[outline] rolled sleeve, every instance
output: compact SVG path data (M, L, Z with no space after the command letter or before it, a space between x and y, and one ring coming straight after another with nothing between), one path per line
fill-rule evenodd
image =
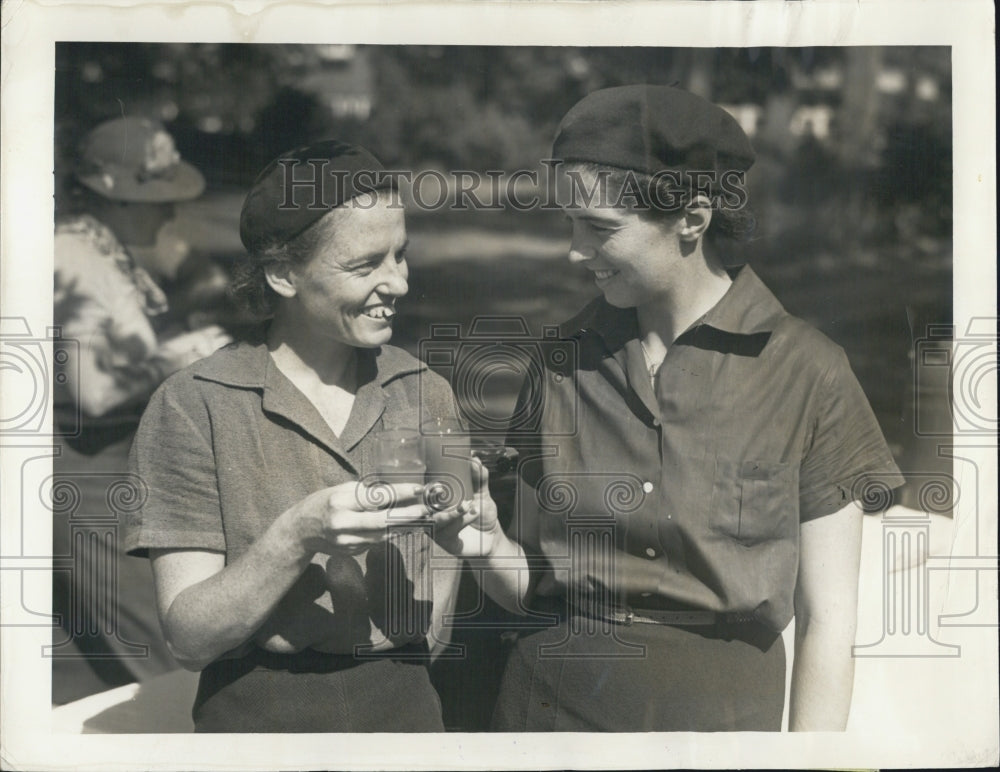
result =
M813 435L800 467L800 521L806 521L837 512L851 502L865 499L866 483L877 481L879 488L885 490L896 488L904 482L866 397L841 350L821 383Z
M211 426L206 408L189 375L180 372L164 384L153 396L143 416L130 453L130 469L146 485L146 497L143 504L127 523L125 545L130 554L145 556L150 548L185 548L224 551L226 547L213 453L209 432Z

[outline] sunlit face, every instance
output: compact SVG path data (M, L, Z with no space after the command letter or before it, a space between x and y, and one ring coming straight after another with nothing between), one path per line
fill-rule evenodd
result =
M295 293L283 302L289 303L297 323L308 325L311 334L318 339L327 338L355 347L372 348L388 342L391 337L396 300L408 292L408 269L404 256L407 240L403 209L389 206L390 198L381 194L371 208L362 208L349 203L329 213L316 225L325 231L311 259L291 269L289 278Z
M613 196L604 197L597 195L588 203L585 197L571 194L568 180L564 174L560 179L559 199L563 203L563 210L572 224L572 240L569 255L570 262L584 267L592 273L595 282L611 305L623 308L640 306L664 296L674 282L683 257L678 233L681 217L669 218L644 216L631 208L601 205L602 200L614 200ZM578 169L584 190L592 191L598 181L596 175L587 169Z

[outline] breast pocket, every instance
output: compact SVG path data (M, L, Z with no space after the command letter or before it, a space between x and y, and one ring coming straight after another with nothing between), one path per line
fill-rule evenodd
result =
M798 490L797 467L789 463L758 460L740 460L718 459L712 499L713 521L715 529L747 545L793 536L798 523Z

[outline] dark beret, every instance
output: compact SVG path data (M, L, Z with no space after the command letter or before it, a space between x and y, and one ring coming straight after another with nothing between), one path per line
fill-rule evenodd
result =
M327 140L285 152L270 162L256 179L243 204L240 221L240 237L248 252L286 244L331 210L364 193L394 187L394 180L375 157L362 147L335 140Z
M736 120L723 109L689 92L675 87L655 85L630 85L596 91L586 96L566 114L559 126L553 147L553 157L565 161L587 162L633 170L651 175L668 170L687 172L702 170L721 174L727 170L746 171L754 163L755 155L749 140Z

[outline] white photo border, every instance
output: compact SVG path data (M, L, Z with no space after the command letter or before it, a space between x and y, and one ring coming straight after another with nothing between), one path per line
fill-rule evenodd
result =
M0 288L4 316L26 318L33 331L52 327L53 79L56 41L169 42L540 45L759 46L943 45L952 46L954 139L954 324L959 335L973 318L996 317L996 233L994 11L991 3L968 0L809 2L470 2L332 3L72 2L10 2L3 3L2 146L2 214ZM997 763L997 630L979 630L977 668L955 671L956 703L970 716L968 735L890 736L878 732L835 734L663 734L585 735L546 734L338 735L63 735L51 731L50 662L37 655L51 636L48 628L2 627L2 764L9 769L510 769L991 766ZM0 494L3 544L21 539L20 522L29 522L36 543L51 542L51 518L46 510L24 512L7 484ZM996 436L972 443L981 473L979 499L989 505L996 535ZM24 603L35 609L49 607L49 587L36 581ZM13 571L0 571L5 611L19 588ZM5 482L19 473L5 452L3 475ZM18 444L0 437L0 447Z

